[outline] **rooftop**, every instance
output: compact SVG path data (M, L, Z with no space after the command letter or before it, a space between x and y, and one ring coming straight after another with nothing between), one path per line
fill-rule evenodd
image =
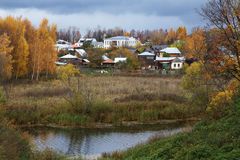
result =
M70 54L66 54L68 55L65 55L59 58L64 59L77 59L78 57Z
M113 41L122 40L126 40L127 41L132 40L136 40L136 39L132 37L122 36L115 36L117 37L112 37L105 40L109 40Z
M108 64L114 64L115 62L113 60L109 59L106 60L101 63Z
M140 56L155 56L155 54L148 52L144 52L140 54L137 55Z
M174 47L168 47L166 48L161 50L161 52L164 52L170 54L181 54L181 53L178 48Z
M181 61L181 62L185 60L185 58L184 57L158 57L158 56L156 58L155 61L175 61L176 63L177 61ZM176 60L176 61L175 60Z

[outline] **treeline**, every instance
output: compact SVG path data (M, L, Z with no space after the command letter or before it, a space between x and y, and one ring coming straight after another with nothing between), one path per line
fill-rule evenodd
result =
M47 19L43 19L38 27L33 26L31 22L28 19L16 18L10 16L5 18L0 18L0 80L16 79L29 77L32 80L39 80L40 76L44 76L48 77L48 75L54 73L56 69L55 63L57 56L54 46L56 39L56 35L57 29L56 25L49 25Z
M166 30L162 29L150 30L135 30L133 29L129 32L123 29L118 27L111 29L103 29L100 27L97 28L92 30L89 29L86 33L85 37L90 38L96 38L97 41L103 41L105 37L106 38L117 36L128 36L138 38L142 43L147 42L152 42L152 44L166 44L170 45L171 44L177 40L181 40L185 38L187 35L187 29L183 26L176 29L171 28ZM62 29L58 31L57 35L58 35L57 39L62 39L70 42L73 43L77 42L81 37L81 34L79 29L75 27L70 27L67 29Z
M133 29L129 32L117 27L118 28L110 29L104 29L98 28L94 30L88 30L86 34L86 37L91 37L95 38L99 41L103 41L104 38L107 38L115 36L128 36L138 38L142 43L150 41L152 44L171 44L177 40L181 40L185 38L187 35L187 29L183 26L176 29L171 28L167 30L162 29L150 30L135 30Z
M81 37L80 29L76 27L71 26L67 29L60 29L57 33L57 39L59 39L64 40L69 42L74 43L78 42Z

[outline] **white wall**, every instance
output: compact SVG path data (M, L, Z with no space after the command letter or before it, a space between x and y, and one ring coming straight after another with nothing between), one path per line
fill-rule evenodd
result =
M181 62L172 62L171 65L171 69L182 69L183 67L183 63Z
M130 41L122 40L118 40L117 43L117 47L127 46L134 47L136 46L137 42L137 40L133 41L135 40L128 40ZM108 48L112 46L111 45L112 41L110 40L104 40L104 48Z

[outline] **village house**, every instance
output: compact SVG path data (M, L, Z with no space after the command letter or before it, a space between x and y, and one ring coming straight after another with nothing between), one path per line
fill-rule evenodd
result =
M91 44L94 45L92 44L98 41L94 38L80 38L78 42L74 44L76 47L82 47L85 42L86 44L86 42Z
M157 56L155 60L155 66L157 69L164 70L162 69L169 70L175 70L182 69L185 59L184 57L159 57Z
M141 62L143 68L151 68L154 66L155 69L166 70L175 70L182 69L185 59L181 54L181 53L178 48L174 47L167 47L163 49L161 49L162 46L158 45L160 46L155 46L153 50L153 48L149 48L149 50L146 50L142 53L138 54L139 61Z
M109 39L104 39L104 48L109 48L113 46L116 47L136 47L136 46L139 42L138 40L132 37L122 36L115 36L117 37L107 38Z
M104 46L103 42L99 42L94 38L80 38L78 42L74 44L75 48L78 48L82 47L84 43L89 43L90 44L95 48L104 48Z
M180 57L181 55L181 53L178 48L174 47L169 47L165 48L161 50L160 51L160 57L165 57L163 56L165 52L167 54L171 57Z
M64 40L58 40L55 45L55 47L57 51L64 50L68 50L72 48L72 47L71 43L68 42Z
M88 56L88 55L84 49L75 49L75 53L78 57L83 58L87 58Z
M59 58L59 61L56 62L57 65L61 65L72 64L78 66L84 65L88 65L90 62L85 56L81 56L78 54L74 55L70 54L67 54Z
M125 57L116 57L115 59L114 57L114 62L117 63L126 63L127 62L127 58Z
M168 47L168 45L151 45L150 47L145 50L153 53L156 53L154 54L159 56L161 51L162 50Z
M166 48L161 50L159 56L156 56L155 61L155 68L163 70L161 69L170 70L168 69L175 70L182 69L185 59L182 55L178 48L174 47L168 47Z
M108 60L105 60L101 63L102 67L107 68L113 68L116 63L111 59L106 59Z
M69 54L65 55L59 58L59 62L68 64L72 64L76 65L80 64L81 60L82 59L80 59L75 55L74 55Z
M151 68L154 64L155 54L150 52L144 52L139 54L138 53L138 58L141 63L143 67Z
M184 58L181 58L181 59L177 57L177 58L174 59L171 64L171 69L175 70L180 69L184 68L183 67L184 62Z

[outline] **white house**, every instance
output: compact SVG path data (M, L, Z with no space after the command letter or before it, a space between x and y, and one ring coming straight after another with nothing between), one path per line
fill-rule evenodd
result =
M88 42L92 44L93 45L98 42L97 41L95 38L80 38L78 42L74 44L74 45L78 47L82 47L85 42Z
M57 51L62 50L67 50L72 48L72 47L71 43L68 42L64 40L58 40L55 45L55 49L56 47Z
M99 42L94 38L80 38L78 42L73 45L77 48L80 47L82 47L85 42L87 42L91 43L91 45L95 48L104 48L104 43L103 42Z
M117 63L123 63L127 62L127 58L125 57L116 57L115 59L114 57L114 62Z
M171 65L171 69L175 70L180 69L184 68L183 67L183 63L184 64L183 60L179 59L180 58L176 58L172 61Z
M139 41L136 39L132 37L122 36L118 36L110 38L104 40L104 48L110 48L111 46L120 47L135 47Z
M182 69L183 67L183 66L185 59L184 57L159 57L157 56L155 60L156 64L157 65L159 69L166 69L166 67L170 69L176 70L177 69Z

